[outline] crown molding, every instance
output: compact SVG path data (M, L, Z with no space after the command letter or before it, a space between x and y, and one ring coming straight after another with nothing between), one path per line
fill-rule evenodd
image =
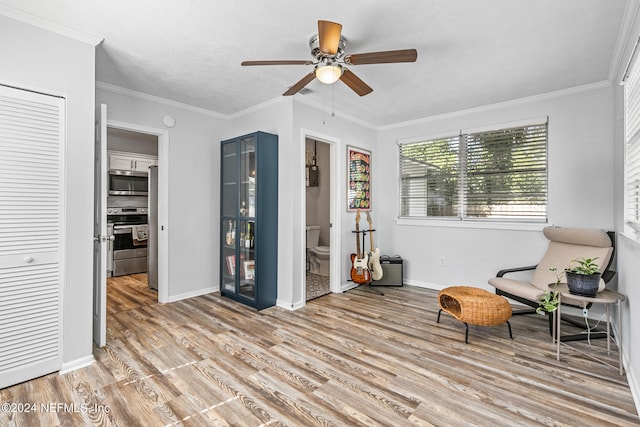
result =
M35 26L39 28L59 34L91 45L96 46L102 42L104 38L91 34L87 33L65 26L56 23L14 8L9 6L0 4L0 15L25 23Z
M371 123L354 116L346 113L338 109L334 111L336 117L340 118L370 129L374 130L378 130L380 127ZM307 98L304 98L303 95L299 96L297 95L293 97L295 101L316 109L322 112L324 110L324 106L320 103L312 101Z
M622 23L619 29L609 71L608 80L613 83L623 78L624 68L627 63L625 60L627 51L633 48L629 45L634 43L635 39L632 35L632 31L636 21L640 7L640 2L628 0L627 1L623 18Z
M237 112L230 115L231 120L255 112L261 109L273 106L291 100L298 102L319 110L319 111L323 111L323 106L319 103L311 101L302 95L295 95L292 97L278 96L262 103ZM374 130L378 130L378 127L370 123L356 117L340 111L336 111L336 116L354 123Z
M96 88L110 92L143 100L155 103L182 109L197 113L206 115L224 120L229 120L230 116L206 109L160 97L132 90L100 81L96 81Z
M96 80L96 88L110 92L143 100L183 109L186 110L228 121L236 119L259 111L271 107L287 102L292 99L322 111L322 106L316 103L310 102L297 97L292 98L280 96L266 101L231 114L225 114L179 102L125 88ZM341 118L374 130L379 129L372 124L342 112L336 114Z
M280 96L263 102L259 104L254 105L242 110L240 110L227 116L228 119L236 119L249 114L254 113L262 109L278 105L287 101L291 98L288 97Z
M231 114L224 114L215 111L168 99L125 88L96 80L96 88L110 92L143 100L182 109L228 121L233 120L260 110L266 108L279 104L287 100L283 97L274 98L265 102L247 108Z
M547 100L604 88L611 87L611 81L603 81L574 87L532 96L515 99L462 110L425 117L417 119L388 125L380 126L378 130L388 130L417 125L425 123L464 116L466 115L484 112L502 108L507 108L538 101Z
M612 87L610 80L560 90L543 94L526 97L448 113L445 113L387 125L378 126L338 110L335 116L375 131L382 131L405 127L477 113L494 110L500 108L506 108L537 101L551 99L608 87ZM182 109L228 121L236 119L258 111L267 108L286 102L290 99L318 110L322 112L324 107L320 104L298 96L291 98L281 96L247 108L231 114L225 114L179 102L106 83L96 80L96 88L115 93Z

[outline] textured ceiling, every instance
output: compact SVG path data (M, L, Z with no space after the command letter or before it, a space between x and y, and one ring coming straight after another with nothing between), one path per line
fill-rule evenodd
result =
M318 105L335 105L336 114L345 113L375 125L385 125L603 81L607 81L626 0L426 0L385 1L379 0L323 1L315 2L295 0L226 1L214 0L121 0L99 1L75 0L0 0L0 3L62 25L104 38L96 54L96 79L102 82L192 105L224 114L231 114L276 98L311 70L311 66L240 67L240 61L247 59L311 59L307 41L316 32L318 18L343 23L343 34L347 39L346 53L355 53L408 48L418 49L417 63L365 65L350 68L374 89L373 93L360 98L340 82L328 87L316 80L309 84L310 93L296 95Z

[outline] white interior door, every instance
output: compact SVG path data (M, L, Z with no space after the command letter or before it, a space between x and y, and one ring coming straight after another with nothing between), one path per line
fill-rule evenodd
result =
M0 389L59 370L62 364L62 272L64 248L63 210L64 130L65 99L0 85Z
M107 190L107 108L106 104L101 104L96 110L95 126L94 179L94 249L93 288L94 292L93 311L93 340L100 348L106 344L106 298L107 246L108 242L106 218Z

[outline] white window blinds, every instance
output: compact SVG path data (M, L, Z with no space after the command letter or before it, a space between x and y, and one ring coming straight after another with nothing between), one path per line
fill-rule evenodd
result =
M460 168L459 155L459 136L454 136L418 143L400 145L400 165L401 187L400 194L401 216L412 217L456 217L460 216L459 183Z
M529 125L474 133L461 133L460 135L400 145L400 217L449 218L463 220L515 220L545 222L547 218L547 123Z
M635 229L640 230L640 62L635 58L632 62L628 71L624 82L625 114L625 221Z

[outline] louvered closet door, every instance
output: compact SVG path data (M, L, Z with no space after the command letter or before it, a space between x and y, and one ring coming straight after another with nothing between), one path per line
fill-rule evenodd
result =
M61 319L62 307L61 276L62 238L62 189L64 100L56 97L0 86L0 388L34 378L61 369Z

